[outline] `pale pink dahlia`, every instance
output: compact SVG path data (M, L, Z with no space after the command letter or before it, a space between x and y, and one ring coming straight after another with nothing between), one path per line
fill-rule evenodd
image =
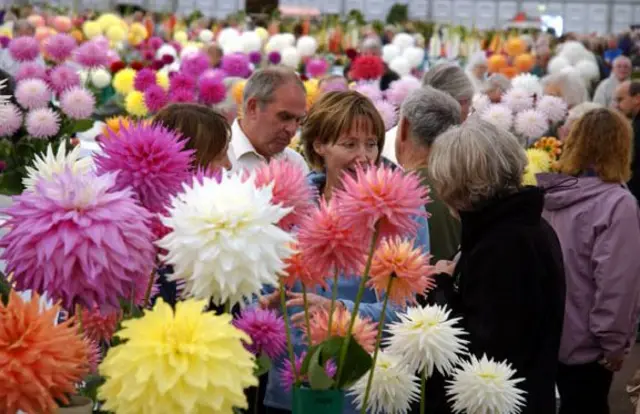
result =
M379 100L374 103L375 106L382 118L387 131L396 125L398 117L397 111L395 106L389 102L384 100Z
M80 86L81 80L77 70L68 65L64 64L55 67L49 72L48 81L51 88L59 95L68 89Z
M59 33L52 36L48 37L44 43L44 50L47 55L57 62L62 62L71 57L72 53L77 46L77 43L74 37L65 33Z
M68 169L49 180L40 180L33 191L28 191L13 198L13 203L5 212L9 218L3 225L8 231L0 241L0 247L5 249L0 257L6 261L8 273L12 273L17 290L30 289L46 295L55 301L60 300L66 310L73 310L77 304L86 309L120 310L120 300L130 300L134 291L145 290L148 281L155 264L155 249L153 245L153 235L149 227L151 214L137 204L130 189L116 190L114 173L96 176L92 173L74 174Z
M18 82L15 93L16 101L25 109L34 109L46 107L49 104L52 97L51 91L45 82L40 79L28 79Z
M378 85L368 82L359 82L354 88L354 90L366 96L373 102L379 101L383 99L383 94Z
M107 48L98 41L87 41L73 51L75 61L86 68L94 68L108 66L109 61L108 56L108 46Z
M389 88L385 92L387 100L393 104L397 107L400 107L404 101L409 95L412 91L417 90L421 88L421 81L414 77L407 77L398 80L391 83Z
M89 90L81 87L76 87L69 89L63 93L60 99L60 106L64 114L66 114L69 118L77 120L89 118L95 109L95 98Z
M153 113L157 112L163 108L168 102L168 97L166 91L160 86L154 84L154 85L148 87L144 92L144 102L149 111Z
M546 115L547 118L552 122L556 123L564 120L565 116L566 118L568 108L566 102L562 99L558 97L546 95L538 100L536 109Z
M11 103L6 103L8 104L0 105L0 137L6 137L14 135L22 125L23 119L23 115L21 110L15 105Z
M295 381L295 374L289 358L288 358L283 361L283 366L279 369L280 383L285 391L290 391ZM337 371L336 363L332 360L328 360L324 366L326 375L333 378ZM302 364L306 356L306 352L303 351L300 355L295 356L295 371L299 374L302 368ZM308 378L306 375L299 378L302 383L308 383Z
M172 197L182 190L182 183L190 178L193 159L193 151L184 149L186 142L180 138L178 134L158 124L146 125L142 123L136 123L125 129L121 129L117 134L110 131L100 142L102 153L95 156L95 163L99 174L110 172L118 172L116 184L116 189L123 189L131 186L143 206L152 212L164 212Z
M45 80L47 76L45 67L35 62L24 62L19 66L18 71L15 78L16 81L21 81L27 79L34 78L38 79Z
M221 102L225 99L226 93L226 87L222 81L212 77L202 77L199 82L199 93L200 101L207 105L217 104Z
M534 96L525 89L515 88L510 88L502 97L502 103L506 105L514 112L519 112L533 108L534 104Z
M26 116L25 126L28 134L35 138L49 138L54 136L59 132L60 126L60 118L59 114L49 108L40 108L29 111Z
M514 128L517 133L529 139L539 138L545 134L549 127L549 123L544 113L536 110L527 110L517 114L515 118Z
M36 59L40 55L39 48L39 44L37 40L33 37L29 36L21 36L11 40L9 44L9 53L13 59L19 62L31 61Z

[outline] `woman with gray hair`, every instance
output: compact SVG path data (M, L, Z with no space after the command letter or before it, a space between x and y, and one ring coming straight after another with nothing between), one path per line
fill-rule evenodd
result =
M471 82L475 92L476 93L482 92L485 86L486 82L486 78L488 69L487 60L484 52L479 52L470 57L465 71Z
M485 355L496 360L509 362L523 381L519 386L526 392L526 401L520 413L526 414L555 413L555 385L558 354L564 314L565 290L561 248L554 230L541 218L544 200L543 191L536 187L522 187L521 182L528 161L524 150L512 134L485 121L473 118L439 136L433 145L429 163L429 173L434 189L441 199L459 214L462 224L461 255L450 276L445 272L436 275L436 285L441 304L447 304L460 319L468 335L470 353L478 357ZM430 391L430 400L437 406L427 412L440 414L450 412L444 403L445 391L444 386ZM444 270L447 266L435 266Z
M492 103L501 103L502 95L507 92L511 86L511 81L505 76L501 74L492 74L488 79L486 83L483 91L487 96Z
M544 94L562 98L566 102L569 109L582 103L589 100L589 94L585 85L581 78L578 76L572 76L570 73L559 73L548 75L542 78L542 83Z
M468 116L474 92L474 88L469 78L461 68L455 64L451 63L443 63L435 66L425 73L422 80L422 85L427 85L451 95L460 104L462 112L462 121L464 122Z

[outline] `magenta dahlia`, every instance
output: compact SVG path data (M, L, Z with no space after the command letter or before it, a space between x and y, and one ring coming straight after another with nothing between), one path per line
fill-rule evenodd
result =
M204 73L210 66L210 58L205 54L200 52L189 55L182 59L180 66L180 70L184 73L190 76L194 77L198 77Z
M217 104L221 102L225 99L226 93L226 88L224 84L219 80L215 78L204 77L199 80L199 94L201 102L207 105Z
M329 67L328 63L323 59L319 58L315 58L309 60L306 65L306 70L309 76L315 78L319 78L326 74Z
M181 89L192 90L195 88L195 78L186 74L182 73L174 73L170 78L170 91L181 90Z
M47 74L45 67L35 62L24 62L19 66L18 71L15 77L15 80L18 81L35 78L36 79L46 80Z
M168 98L167 94L164 89L160 86L154 84L154 85L148 87L144 92L144 98L145 104L149 111L153 113L157 112L165 106L168 102Z
M257 65L261 62L262 58L262 55L260 51L253 51L249 53L249 60L252 64Z
M47 55L57 62L62 62L71 57L72 53L77 46L77 43L74 37L65 33L58 33L48 38L44 43L44 50Z
M176 89L171 91L170 92L170 101L177 103L190 103L195 101L195 95L193 90L187 89Z
M81 80L77 70L66 64L62 64L57 66L50 71L48 77L48 83L53 90L58 94L62 94L65 90L79 86L81 82Z
M276 65L280 63L281 59L281 54L277 51L273 51L268 54L268 59L270 63Z
M233 320L233 325L237 328L248 334L251 339L251 344L245 344L245 348L255 355L259 356L264 353L271 359L277 358L283 354L286 348L286 340L284 319L272 310L266 310L255 308L247 308L242 311L239 318Z
M66 114L69 118L77 120L86 119L92 115L95 109L96 101L92 93L88 90L82 87L75 87L65 91L61 96L60 101L60 106L64 114Z
M20 36L12 39L8 46L11 57L15 60L19 62L31 61L36 59L40 55L39 48L39 44L37 40L33 37L29 36Z
M193 151L185 149L186 142L176 133L158 124L145 125L141 123L136 123L125 129L121 129L117 134L107 130L106 139L101 139L100 146L103 152L95 156L95 163L100 174L111 172L118 172L116 188L121 189L131 186L142 205L152 212L163 212L169 203L172 196L181 191L183 182L187 180L191 174L190 170L193 160Z
M76 62L87 68L94 68L108 65L109 61L108 56L108 48L105 48L99 41L87 41L77 48L74 51L73 55Z
M164 42L162 38L157 36L154 36L149 39L148 40L148 44L150 48L154 50L158 50L164 43Z
M227 55L223 56L221 63L221 69L225 71L228 76L235 77L240 77L245 78L250 75L249 58L245 54L241 53L234 53Z
M51 180L40 180L35 189L14 197L13 203L5 212L9 218L3 225L7 232L0 241L0 247L5 249L0 258L6 261L7 271L12 274L18 290L30 289L46 295L55 301L60 300L66 310L73 310L77 304L87 309L97 308L107 311L120 309L120 300L129 300L135 292L145 289L155 264L155 249L153 245L153 235L149 227L151 214L137 204L130 189L116 190L114 173L97 176L92 173L75 174L68 169L58 174L54 174Z
M134 80L134 88L139 91L143 92L152 85L156 85L156 81L157 77L156 73L153 69L145 68L136 73Z

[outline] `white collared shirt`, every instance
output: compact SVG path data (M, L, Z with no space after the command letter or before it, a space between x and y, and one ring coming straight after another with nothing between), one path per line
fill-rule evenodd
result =
M257 152L255 148L242 130L237 119L235 119L231 127L231 139L228 150L228 157L231 163L233 172L243 169L251 171L266 162L266 158ZM284 151L274 156L275 159L284 159L299 165L303 170L306 177L310 170L304 158L297 152L292 149L287 147Z

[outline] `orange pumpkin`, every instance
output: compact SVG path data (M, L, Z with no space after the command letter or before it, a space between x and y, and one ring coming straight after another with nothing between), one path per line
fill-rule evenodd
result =
M505 51L509 57L514 57L520 55L526 52L527 48L525 41L517 37L515 37L508 40L504 47Z
M503 55L499 54L494 54L489 57L487 62L488 68L489 73L499 73L501 69L508 66L507 58Z
M511 66L506 66L508 67L504 67L498 72L505 76L509 79L512 79L519 74L518 70L515 67Z
M527 53L516 56L514 60L514 66L522 73L530 72L533 67L535 63L535 59L531 54Z

